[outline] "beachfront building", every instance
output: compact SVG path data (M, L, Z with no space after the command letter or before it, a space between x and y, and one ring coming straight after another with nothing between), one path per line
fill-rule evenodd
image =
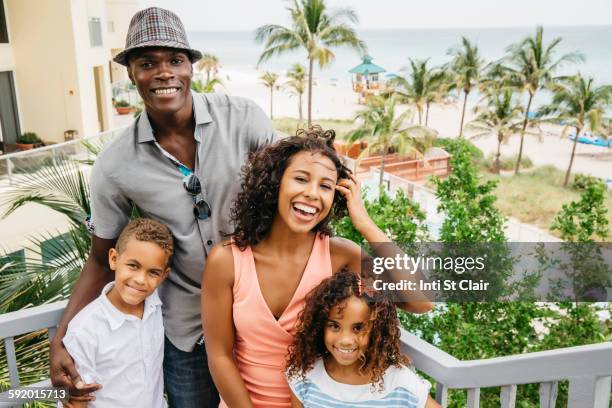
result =
M364 98L370 95L378 93L382 86L382 79L381 74L387 71L385 69L373 63L372 64L373 58L367 54L362 57L362 63L348 71L352 74L352 86L354 91Z
M35 132L46 143L57 143L78 136L91 135L113 128L113 115L111 79L121 79L125 72L116 68L110 60L118 48L122 48L130 17L138 8L138 0L0 0L0 149L4 154L13 151L18 135L27 132Z

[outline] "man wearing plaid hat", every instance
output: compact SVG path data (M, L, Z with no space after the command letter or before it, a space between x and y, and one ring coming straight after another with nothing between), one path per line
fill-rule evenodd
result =
M114 246L119 233L128 222L134 205L144 216L164 222L174 234L175 251L171 264L172 271L160 289L166 335L164 349L164 381L170 407L218 407L219 398L208 369L201 328L200 309L200 283L208 251L232 230L229 220L230 204L239 190L240 168L250 151L274 140L276 136L271 123L261 108L248 99L217 94L199 94L191 91L192 64L201 58L201 53L189 46L184 28L179 18L170 11L154 7L137 12L132 19L127 36L125 49L113 59L125 66L145 105L145 110L123 133L107 145L96 161L90 178L92 211L90 223L93 234L91 252L73 292L51 345L51 378L54 385L70 387L77 400L91 400L100 384L84 384L62 342L68 323L76 313L98 296L104 285L114 278L108 264L108 251Z

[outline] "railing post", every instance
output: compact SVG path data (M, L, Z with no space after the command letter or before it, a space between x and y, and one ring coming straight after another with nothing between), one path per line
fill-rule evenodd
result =
M609 406L611 380L611 376L595 378L591 377L583 377L570 379L569 393L568 398L568 408L608 408Z
M20 386L16 356L14 344L14 339L11 337L4 339L6 355L8 364L9 375L11 387L16 387Z
M516 403L517 385L506 386L502 387L500 395L501 404L501 408L514 408Z
M445 385L439 382L437 382L436 387L436 400L443 408L447 408L446 407L448 403L448 387Z
M558 382L554 381L556 382L541 383L539 388L540 404L540 408L555 408L558 388Z
M467 407L470 408L478 408L479 406L480 389L478 388L467 389Z

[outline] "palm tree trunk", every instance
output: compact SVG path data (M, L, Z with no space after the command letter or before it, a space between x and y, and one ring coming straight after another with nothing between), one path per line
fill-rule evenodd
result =
M380 173L379 186L379 190L382 189L384 180L384 173L385 163L386 151L386 147L383 149L385 149L382 153L381 162Z
M273 120L273 87L270 87L270 119Z
M422 123L422 107L419 105L417 105L418 117L418 123L420 127Z
M462 138L463 136L463 128L465 113L466 109L466 105L467 99L469 92L464 90L464 98L462 112L460 126L460 130L459 137Z
M519 174L520 165L522 157L524 138L525 132L527 126L528 120L528 116L530 108L534 94L530 93L528 103L526 109L524 120L521 132L520 144L518 156L517 161L515 165L515 175Z
M568 168L566 172L566 173L563 186L566 188L570 177L572 167L575 155L576 146L577 144L578 138L582 129L576 128L576 137L575 137L572 149L571 156Z
M500 174L500 159L501 151L500 153L501 148L501 144L503 139L503 135L498 135L498 143L496 155L494 163L494 171L496 174Z
M312 91L313 71L313 67L314 61L312 57L310 57L309 60L309 64L308 85L308 118L307 122L308 126L311 126L312 112Z
M426 128L428 125L428 117L430 106L430 102L427 102L426 105L425 123Z
M207 84L210 80L210 69L208 69L206 70L207 76Z
M302 100L302 94L299 94L298 96L298 100L299 118L299 122L302 123L303 121L303 117Z

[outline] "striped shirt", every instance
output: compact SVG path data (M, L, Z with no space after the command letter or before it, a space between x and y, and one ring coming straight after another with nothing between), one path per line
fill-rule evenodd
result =
M312 370L307 373L305 379L293 378L288 381L293 393L306 408L360 408L373 407L396 408L423 408L427 400L430 387L430 383L422 379L407 367L389 367L384 375L384 390L378 391L372 384L354 385L340 383L331 378L326 370L322 358L315 363Z

